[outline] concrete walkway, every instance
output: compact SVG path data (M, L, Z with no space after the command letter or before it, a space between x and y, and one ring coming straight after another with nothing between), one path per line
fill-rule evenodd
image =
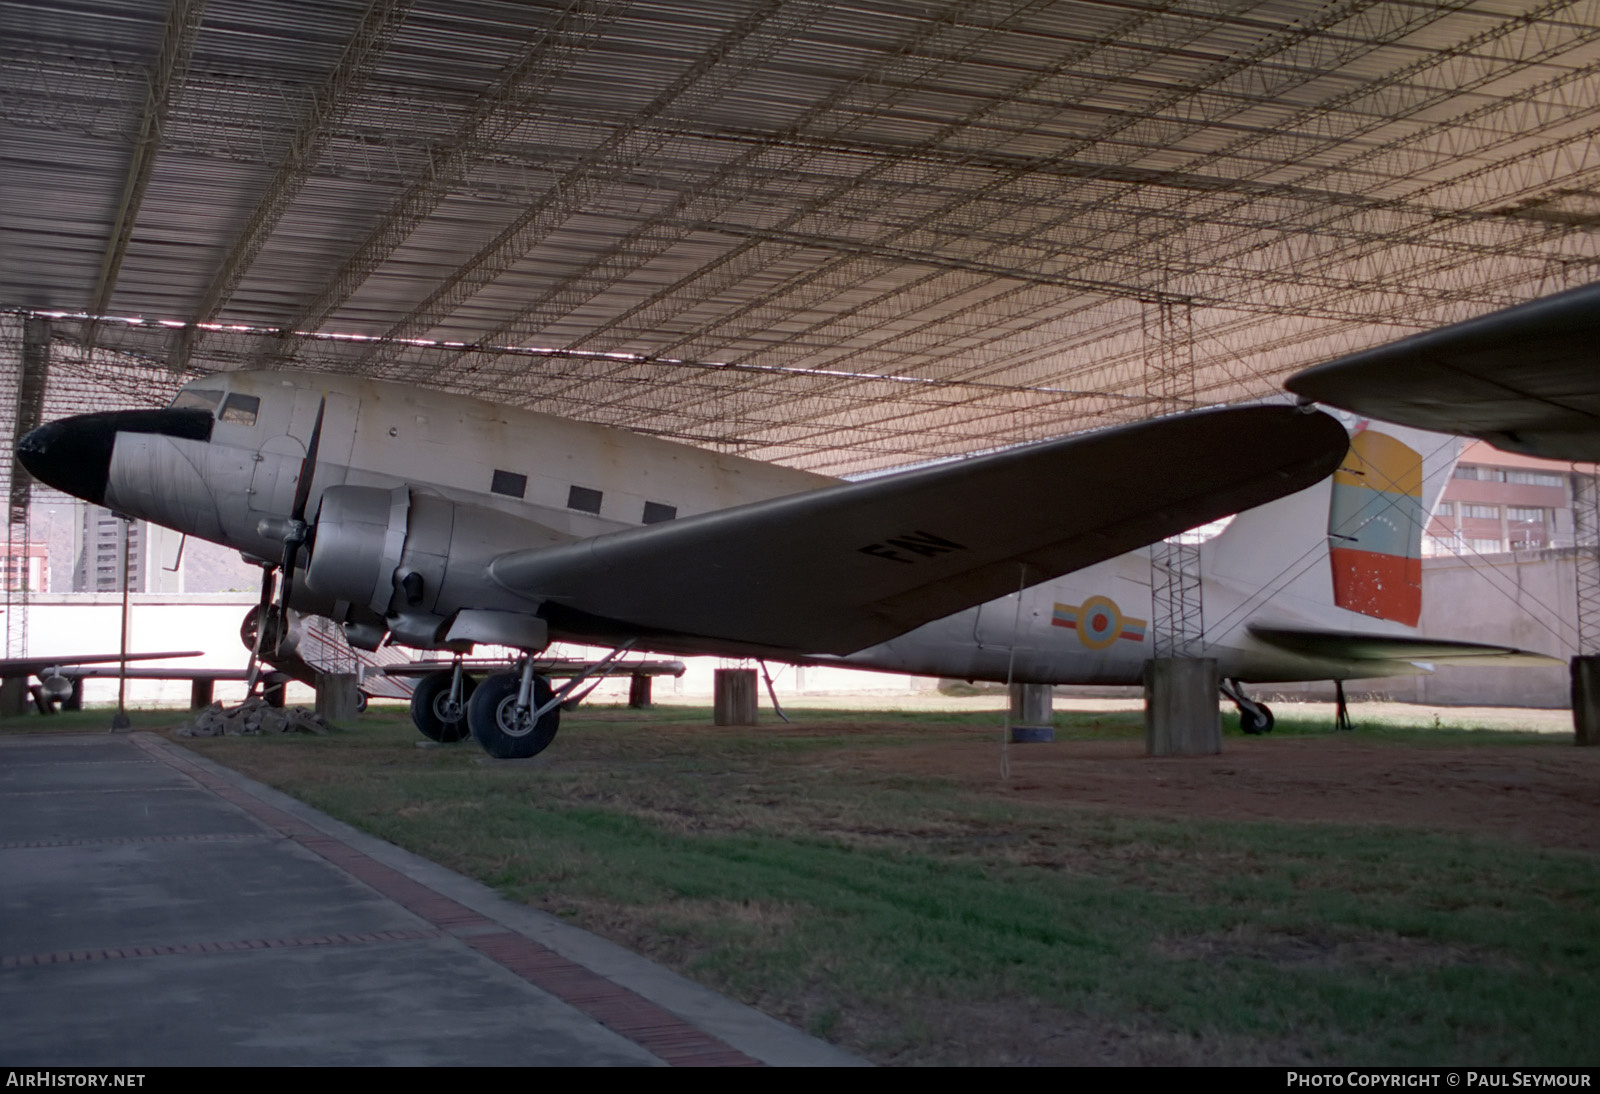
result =
M861 1060L560 921L503 899L483 886L362 833L151 734L0 737L0 1066L321 1065L860 1065Z

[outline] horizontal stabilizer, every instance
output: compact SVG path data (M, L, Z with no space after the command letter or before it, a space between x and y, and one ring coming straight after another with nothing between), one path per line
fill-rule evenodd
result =
M1284 385L1295 394L1388 422L1477 437L1505 450L1558 459L1600 461L1600 284L1592 285L1341 358L1293 375Z
M546 601L543 613L555 629L601 636L611 630L717 641L778 651L844 654L892 638L916 626L1216 519L1296 491L1332 473L1348 448L1347 434L1332 417L1284 406L1260 406L1196 412L1012 449L966 460L801 493L564 544L512 552L493 561L489 572L507 589Z
M1560 664L1560 659L1511 647L1409 636L1393 636L1279 627L1251 624L1247 629L1255 638L1289 652L1313 658L1354 661L1391 662L1425 662L1482 665L1523 666Z

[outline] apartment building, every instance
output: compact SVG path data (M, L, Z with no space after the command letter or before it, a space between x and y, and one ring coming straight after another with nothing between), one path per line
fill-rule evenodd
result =
M1482 442L1471 442L1466 445L1430 521L1423 540L1423 555L1475 554L1484 555L1552 547L1573 547L1572 480L1574 464L1506 453Z

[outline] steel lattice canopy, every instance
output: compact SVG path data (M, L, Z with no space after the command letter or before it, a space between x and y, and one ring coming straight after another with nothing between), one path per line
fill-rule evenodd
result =
M1290 370L1594 279L1600 207L1600 3L1108 0L837 5L802 0L673 2L44 0L0 5L0 309L116 317L113 321L55 318L47 409L157 402L195 371L295 365L403 378L837 473L907 462L1272 392ZM0 316L0 354L15 373L23 322Z

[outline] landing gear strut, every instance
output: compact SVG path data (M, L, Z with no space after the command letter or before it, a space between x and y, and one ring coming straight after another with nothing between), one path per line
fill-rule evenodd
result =
M1230 679L1221 685L1222 694L1234 703L1239 713L1241 731L1249 735L1259 735L1271 732L1275 721L1271 710L1267 705L1250 699L1246 696L1238 679Z
M411 701L411 714L414 724L423 735L437 742L450 743L462 740L469 734L468 703L478 683L464 672L458 659L452 669L435 672L422 677L413 690Z

